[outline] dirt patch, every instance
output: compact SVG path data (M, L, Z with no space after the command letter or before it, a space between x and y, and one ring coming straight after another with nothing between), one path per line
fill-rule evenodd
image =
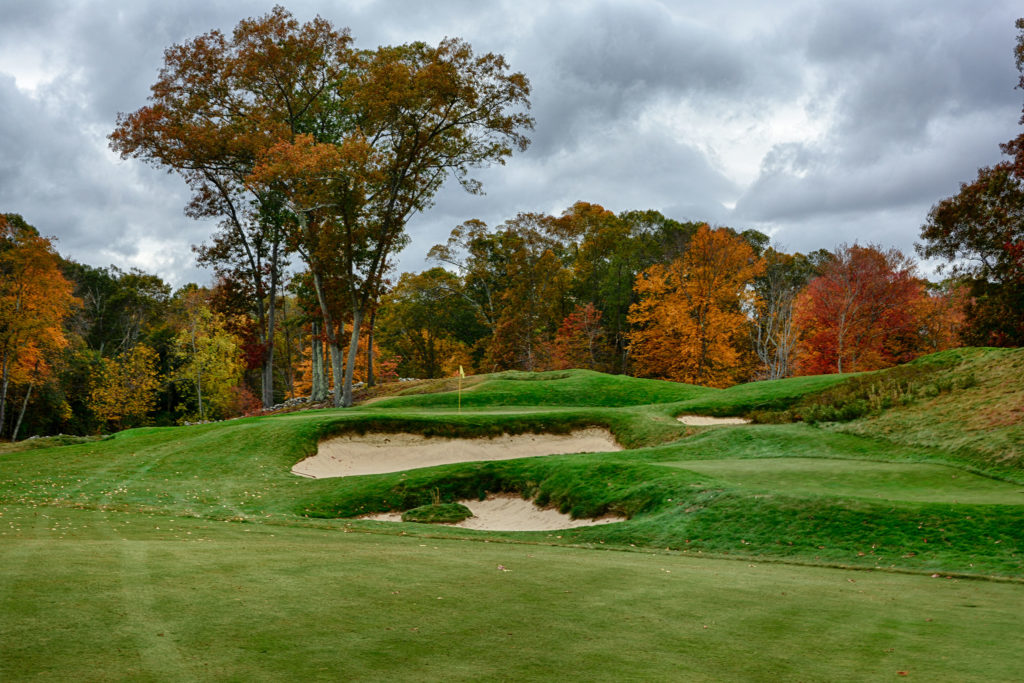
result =
M512 459L560 454L618 451L622 449L608 430L597 428L588 428L565 434L507 434L492 438L462 439L431 437L410 433L350 435L336 437L320 442L317 454L298 463L291 470L293 474L311 478L324 478L389 473L453 463Z
M737 418L733 417L721 418L692 415L685 415L677 417L678 421L688 426L708 426L739 425L750 424L750 420L743 418Z
M477 500L468 500L458 501L473 511L473 516L459 523L443 525L471 529L497 531L548 531L598 525L626 521L623 517L607 515L594 519L575 519L552 508L540 508L533 503L514 495L493 495L483 501ZM367 515L360 518L378 521L401 521L401 513L392 512Z

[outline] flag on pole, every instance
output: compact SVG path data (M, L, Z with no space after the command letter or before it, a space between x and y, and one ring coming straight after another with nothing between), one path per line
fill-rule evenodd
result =
M461 413L461 386L462 380L465 376L465 374L462 365L460 365L459 368L458 396L458 412Z

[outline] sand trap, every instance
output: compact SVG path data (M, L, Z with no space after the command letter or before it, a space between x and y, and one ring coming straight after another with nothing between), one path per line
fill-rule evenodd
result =
M750 420L743 418L737 418L733 417L721 418L692 415L677 416L677 420L688 426L709 426L750 424Z
M471 529L497 531L539 531L556 530L589 526L625 521L625 518L608 515L593 519L575 519L554 509L540 507L515 495L506 494L490 496L485 501L473 500L459 501L473 512L473 516L459 523L444 525ZM401 513L392 512L367 515L360 518L378 521L401 522Z
M291 470L293 474L311 478L323 478L388 473L452 463L512 459L560 454L617 451L622 449L608 430L597 428L589 428L565 434L533 434L503 435L499 437L471 439L431 438L409 433L388 434L376 433L335 437L321 442L317 454L298 463Z

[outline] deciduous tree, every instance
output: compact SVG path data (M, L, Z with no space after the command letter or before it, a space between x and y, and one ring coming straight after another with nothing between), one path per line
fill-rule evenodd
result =
M816 273L812 262L802 254L786 254L769 248L763 255L765 268L762 274L753 279L754 296L751 327L753 348L763 367L760 376L764 379L777 379L789 376L793 370L793 357L798 339L798 331L794 323L794 306L797 296Z
M62 324L77 301L72 294L72 287L59 269L59 258L53 249L51 240L43 237L17 214L0 214L0 436L6 432L5 415L9 389L12 383L29 384L46 364L46 357L67 345Z
M878 369L910 358L896 358L890 341L902 336L917 334L919 304L924 294L924 282L917 277L915 263L896 249L884 250L877 246L855 246L842 245L833 252L833 258L799 296L796 305L796 322L801 331L798 362L801 374L841 373Z
M195 395L196 417L201 420L231 417L230 412L236 401L237 395L234 390L240 383L243 368L238 341L228 330L226 323L221 315L211 310L206 300L207 293L198 289L190 289L179 296L181 308L179 330L173 341L173 354L176 364L173 380L190 386Z
M749 308L751 295L748 289L752 280L762 272L763 264L746 240L725 228L712 230L705 224L697 231L684 255L666 266L654 265L641 273L635 284L640 300L630 308L629 320L634 326L629 340L637 374L721 388L745 379L744 347L749 338L748 321L744 309Z
M965 311L964 341L977 345L1024 346L1024 133L1000 147L1010 160L979 170L976 180L961 184L959 193L943 200L933 207L921 232L922 242L917 251L925 257L941 257L951 261L954 276L964 279L971 288ZM1024 89L1024 19L1017 19L1016 26L1019 30L1015 51L1015 60L1020 76L1018 87Z
M441 268L433 268L416 275L404 272L394 288L383 298L378 320L380 344L401 357L400 372L406 377L433 378L443 376L452 357L466 358L469 350L488 330L479 322L471 305L461 294L461 283L456 275Z
M143 423L150 411L154 408L161 383L158 371L158 354L145 344L139 344L130 350L121 353L114 359L102 359L100 372L94 379L91 393L92 409L99 419L112 424L116 428L135 426Z

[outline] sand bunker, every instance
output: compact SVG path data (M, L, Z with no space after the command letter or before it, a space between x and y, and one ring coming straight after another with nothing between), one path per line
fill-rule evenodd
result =
M485 501L473 500L459 501L473 512L473 516L459 523L444 525L471 529L497 531L540 531L557 530L625 521L625 518L608 515L593 519L575 519L552 508L542 508L517 496L508 494L489 496ZM392 512L367 515L360 519L397 522L401 521L401 513Z
M388 434L376 433L335 437L321 442L317 454L298 463L291 470L293 474L313 478L337 477L388 473L446 464L476 461L503 460L559 454L619 451L621 447L607 429L589 428L565 434L506 434L499 437L471 439L433 438L408 433Z
M721 418L692 415L677 416L677 420L688 426L709 426L750 424L750 420L743 418L733 418L735 417Z

